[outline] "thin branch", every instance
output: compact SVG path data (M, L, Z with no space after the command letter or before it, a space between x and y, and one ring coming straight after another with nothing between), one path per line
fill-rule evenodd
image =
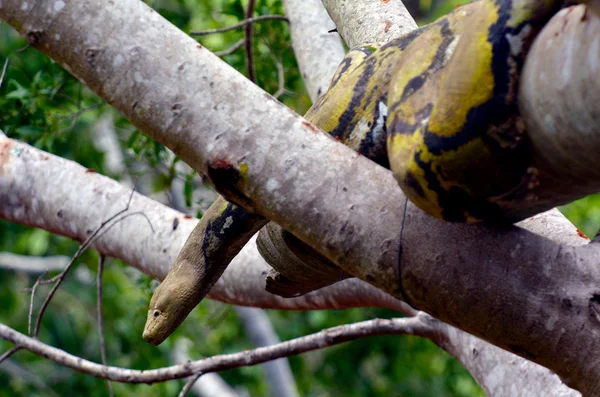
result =
M198 378L194 377L185 383L190 385L192 390L197 396L204 397L210 397L214 396L225 397L241 397L232 387L227 384L219 374L215 373L204 373ZM194 344L190 339L184 338L178 338L170 353L172 362L177 364L190 362L189 349ZM185 385L180 394L189 393Z
M126 207L103 222L101 224L80 246L74 256L66 267L56 278L56 282L48 294L41 308L37 318L34 334L34 338L38 337L41 321L50 301L65 278L75 261L92 243L107 224L128 210L132 200L135 189L132 189Z
M19 49L15 50L15 53L21 53L27 50L27 49L32 45L28 43L28 44L23 47Z
M200 36L218 33L221 33L237 29L253 23L262 21L267 20L282 20L289 23L288 18L282 15L264 15L260 16L246 19L234 25L228 27L199 31L191 31L189 34L192 36Z
M284 94L287 90L285 88L285 72L283 66L281 62L275 61L276 66L278 71L278 90L273 94L274 98L279 99L280 96Z
M103 292L103 288L102 279L104 267L105 257L104 255L100 255L98 264L97 279L97 320L98 324L99 336L101 359L103 365L107 366L107 361L103 328L102 300ZM108 380L106 380L107 387L110 397L113 397L113 392L111 382Z
M216 52L214 54L220 57L226 56L231 54L239 49L243 46L245 41L244 39L241 39L238 41L230 47L224 50Z
M71 121L70 125L58 131L57 130L57 134L61 134L73 128L78 121L81 114L89 110L101 107L105 103L103 102L97 103L84 108L81 108L76 112L68 114L53 114L52 116L56 118L67 118L72 117L72 121Z
M4 63L1 74L0 75L0 87L1 87L6 73L9 61L9 58L7 57Z
M252 22L246 23L244 36L245 44L245 49L246 61L248 73L248 77L251 82L256 83L256 76L254 64L253 49L253 26ZM254 12L256 0L249 0L248 5L246 11L246 18L251 19Z
M34 338L29 337L3 324L0 324L0 337L36 354L40 355L66 367L101 378L126 383L153 383L182 378L203 373L220 371L229 369L255 365L276 359L319 349L375 335L391 335L406 334L434 338L436 331L436 321L428 315L420 313L417 317L393 319L375 319L331 328L309 335L294 339L274 345L230 354L219 355L178 365L151 370L135 370L110 366L106 366L83 359L46 344Z
M204 373L199 373L188 380L182 389L178 396L179 397L185 397L192 388L195 383L203 374Z
M31 326L33 314L33 310L35 294L37 287L41 284L43 275L40 275L37 279L32 288L31 289L31 293L29 309L28 318L28 326L27 330L29 335L31 334Z
M70 113L64 114L51 114L52 117L59 118L70 118L72 117L77 118L82 114L87 111L95 109L100 107L104 105L106 103L104 102L98 102L100 103L93 104L89 106L84 108L80 108L78 111Z
M19 350L21 349L21 347L17 345L16 345L0 356L0 364L1 364L7 359Z

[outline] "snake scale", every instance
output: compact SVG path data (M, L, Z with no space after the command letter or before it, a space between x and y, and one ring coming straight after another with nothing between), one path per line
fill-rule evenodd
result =
M351 50L341 63L328 90L304 116L307 120L364 156L391 170L408 199L431 216L450 221L475 222L483 220L493 222L513 222L519 219L506 213L506 203L526 193L528 186L536 183L535 170L530 167L530 156L524 124L517 109L519 78L527 51L536 35L562 3L552 0L478 0L460 7L437 21L387 43L366 45ZM156 346L172 333L214 285L232 259L254 233L268 221L225 201L221 196L206 213L189 238L165 279L153 294L143 338Z

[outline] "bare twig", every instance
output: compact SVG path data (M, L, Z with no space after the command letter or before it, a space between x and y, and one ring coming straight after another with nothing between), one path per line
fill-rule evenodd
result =
M107 360L105 346L105 342L103 330L102 298L103 294L102 283L102 279L104 267L105 257L104 255L100 255L98 264L97 279L97 317L99 333L100 350L101 356L102 364L106 366L107 364ZM106 380L107 387L110 397L112 397L113 393L112 386L109 380Z
M241 39L238 41L230 47L222 51L215 52L215 55L221 57L232 54L234 52L241 48L244 44L244 39Z
M21 347L17 345L16 345L0 356L0 364L1 364L7 359L19 350L20 350Z
M267 20L282 20L289 23L288 18L282 15L264 15L260 16L246 19L234 25L228 27L199 31L191 31L189 34L193 36L200 36L218 33L221 33L237 29L253 23L262 21Z
M219 374L215 373L203 373L199 379L189 379L189 383L194 383L191 385L191 389L198 397L210 397L214 396L225 397L241 397L232 387L227 384ZM191 340L184 337L177 339L174 346L171 350L170 356L172 362L177 364L190 362L189 349L194 344ZM185 386L184 388L180 393L181 396L183 392L184 394Z
M93 242L106 225L125 212L128 211L135 189L132 190L125 208L107 219L82 243L69 263L63 271L56 277L55 276L56 282L48 294L41 308L37 318L34 334L34 338L38 337L41 321L50 301L65 278L75 261Z
M15 50L15 53L20 53L25 51L32 45L28 43L28 44L23 47L19 49Z
M203 374L204 373L200 373L190 378L186 383L179 394L178 397L185 397L192 388L195 383Z
M29 310L28 317L28 326L27 330L29 335L31 334L31 327L33 312L35 294L37 287L41 284L43 275L40 275L35 283L31 289L31 293Z
M87 111L100 107L105 104L102 101L101 103L97 103L84 108L81 108L77 111L72 113L66 114L53 114L52 116L56 118L72 118L70 125L62 129L57 132L59 134L63 133L73 128L77 122L81 114Z
M278 61L275 61L276 66L278 71L278 90L272 95L277 99L287 91L285 88L285 72L282 63Z
M253 27L252 22L246 23L244 36L245 44L245 49L246 61L248 72L248 77L251 82L256 83L256 75L254 66L253 47ZM254 12L256 0L249 0L248 5L246 11L246 18L251 19Z
M0 75L0 88L2 85L2 83L4 79L7 69L9 61L9 58L7 57L4 63L1 74Z
M323 348L366 337L378 335L407 334L433 338L436 334L436 320L425 314L420 313L417 317L394 319L375 319L331 328L309 335L294 339L274 345L236 353L220 355L179 365L150 370L135 370L110 366L106 366L83 359L46 344L34 338L29 337L3 324L0 324L0 337L36 354L40 355L66 367L101 378L126 383L154 383L183 378L199 374L255 365L276 359Z
M94 104L84 108L80 108L78 111L66 114L51 114L52 117L59 118L77 118L84 112L98 108L104 105L106 103L104 102L100 102L95 104Z
M254 347L260 347L274 345L281 342L267 314L262 309L250 307L239 306L235 306L235 310L243 324L245 332ZM265 373L270 389L269 395L273 397L298 397L299 393L287 358L281 358L271 362L262 364L261 366Z

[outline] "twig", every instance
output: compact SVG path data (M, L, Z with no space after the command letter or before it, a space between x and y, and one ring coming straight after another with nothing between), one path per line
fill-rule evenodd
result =
M17 345L16 345L0 356L0 364L1 364L7 359L19 350L21 349L21 346Z
M101 378L126 383L154 383L183 378L199 374L255 365L276 359L323 348L366 337L377 335L406 334L421 336L435 340L437 320L421 312L417 317L393 319L375 319L331 328L309 335L294 339L274 345L236 353L220 355L178 365L151 370L137 370L101 365L70 354L64 351L48 345L34 338L29 337L3 324L0 324L0 337L34 353L40 355L66 367Z
M239 49L243 46L245 41L244 39L241 39L238 41L230 47L222 51L215 52L214 54L220 57L226 56L231 54Z
M96 103L85 108L81 108L76 112L68 114L53 114L52 116L56 118L68 118L72 117L72 121L71 121L70 125L58 131L57 130L57 134L61 134L73 128L77 122L81 114L89 110L101 107L105 103L104 102Z
M288 18L282 15L264 15L260 16L246 19L234 25L228 27L199 31L191 31L189 35L196 36L200 36L218 33L221 33L237 29L253 23L262 21L267 20L282 20L289 23Z
M188 380L182 389L178 396L179 397L185 397L192 388L195 383L203 374L204 373L199 373Z
M40 275L35 283L31 289L31 293L29 310L28 317L28 326L27 331L30 336L31 333L31 326L33 314L33 310L35 294L37 288L41 283L43 275Z
M28 44L23 47L19 49L15 50L15 53L20 53L25 51L32 45L28 43Z
M283 66L280 61L275 61L276 66L278 71L278 89L273 95L273 97L277 99L287 91L285 88L285 74Z
M245 27L244 39L245 41L245 49L246 61L248 72L248 76L249 80L256 84L256 75L254 66L253 47L253 25L250 21ZM254 12L256 0L249 0L248 5L246 11L246 18L251 19Z
M9 61L9 58L7 57L4 63L1 74L0 75L0 87L1 87L6 73Z
M37 318L34 334L34 338L38 337L41 321L50 301L65 278L75 261L93 242L101 230L110 222L120 215L127 211L128 211L135 189L132 190L125 208L107 219L82 243L69 263L61 273L56 278L55 276L56 281L43 303Z
M100 255L98 264L97 279L97 318L98 324L99 336L101 359L103 365L107 366L107 360L105 346L105 342L103 330L102 298L103 294L103 288L102 279L104 267L105 257L104 255ZM113 397L113 392L111 382L108 380L106 380L107 387L110 397Z
M66 114L51 114L52 117L59 118L70 118L72 117L77 118L83 113L89 110L92 110L100 107L104 105L106 103L104 102L100 102L95 104L94 104L84 108L80 108L78 111Z

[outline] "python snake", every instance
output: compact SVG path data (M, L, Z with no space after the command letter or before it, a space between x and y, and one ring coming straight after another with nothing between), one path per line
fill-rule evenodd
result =
M519 217L507 210L511 201L527 193L527 187L535 183L535 170L530 167L530 156L524 125L517 108L519 77L528 49L539 30L563 3L553 0L479 0L460 7L437 21L385 44L364 45L349 52L340 65L328 90L305 115L306 119L359 153L392 170L402 190L412 202L432 216L449 221L465 221L515 222ZM261 228L267 221L219 198L198 224L167 275L152 297L143 338L153 344L159 344L173 332L216 282L232 259L254 232Z

